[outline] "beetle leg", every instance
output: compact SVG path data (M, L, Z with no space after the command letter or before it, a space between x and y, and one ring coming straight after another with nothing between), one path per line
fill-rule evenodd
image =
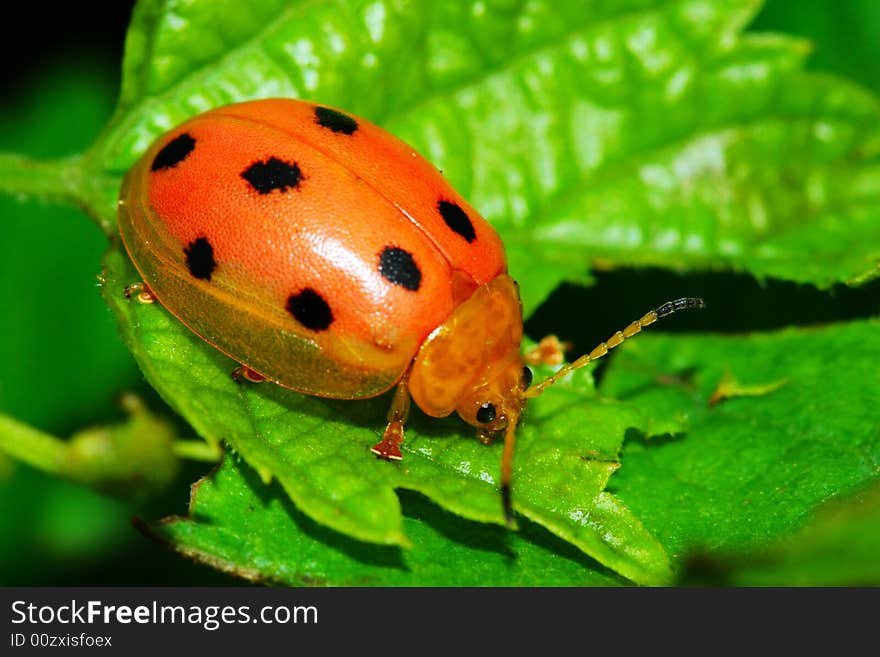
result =
M231 376L235 382L248 381L254 383L259 383L264 381L267 379L262 375L243 364L232 371Z
M124 289L124 293L127 299L135 297L138 302L144 304L151 304L155 302L156 298L148 284L142 282L129 285Z
M384 459L391 460L402 460L400 446L404 440L404 425L408 418L410 405L410 396L405 376L397 386L392 401L391 407L387 416L388 423L381 441L371 448L371 452Z

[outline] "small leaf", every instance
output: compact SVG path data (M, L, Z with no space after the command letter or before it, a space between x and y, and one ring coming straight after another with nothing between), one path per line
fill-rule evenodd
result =
M721 402L726 399L735 397L750 396L759 396L769 394L778 389L787 383L786 379L762 383L749 384L745 384L733 378L729 372L725 372L718 384L716 388L710 396L707 403L711 406Z

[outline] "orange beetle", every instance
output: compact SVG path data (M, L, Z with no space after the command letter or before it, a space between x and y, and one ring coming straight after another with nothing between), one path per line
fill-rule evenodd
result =
M267 99L225 106L194 117L158 139L125 177L119 200L119 226L126 249L144 281L139 298L143 301L157 300L195 333L242 365L236 373L251 380L268 380L303 393L332 398L356 399L376 396L396 386L384 436L371 450L381 458L398 460L411 398L429 416L443 417L455 412L476 428L485 443L504 433L501 486L505 517L511 522L510 482L515 430L527 399L535 396L570 371L586 364L662 316L683 308L703 306L698 298L666 303L540 384L530 387L532 377L519 350L524 329L516 282L508 275L503 245L495 230L411 147L369 122L333 108L293 99Z

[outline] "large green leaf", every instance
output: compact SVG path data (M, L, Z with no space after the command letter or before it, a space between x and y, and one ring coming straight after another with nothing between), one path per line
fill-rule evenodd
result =
M123 318L123 334L146 375L174 408L190 420L199 433L211 441L225 440L266 478L275 477L302 511L322 523L358 539L385 544L409 545L395 488L415 489L458 515L477 521L503 523L497 483L501 450L479 445L470 429L454 418L440 422L417 414L408 425L401 465L375 460L367 449L379 439L388 400L334 401L304 396L273 385L241 385L229 376L235 364L217 351L206 349L197 337L180 329L175 319L159 306L127 301L121 290L136 275L127 258L111 250L105 261L105 297ZM627 427L639 426L641 416L621 405L592 399L592 379L584 374L537 401L520 433L513 508L577 546L607 566L640 583L662 583L670 577L669 563L661 547L623 505L602 491L617 466L616 456Z
M806 43L783 37L737 33L759 8L757 0L628 0L616 2L540 2L497 8L454 2L164 2L152 0L139 3L129 33L121 101L115 118L88 156L94 180L106 180L106 204L98 213L111 217L117 180L157 134L196 112L227 102L275 95L304 97L342 106L381 124L412 143L440 167L462 193L498 226L507 242L513 272L521 279L527 308L533 308L559 279L582 279L591 260L606 264L649 264L688 269L729 268L824 286L876 275L880 254L877 216L880 113L876 99L844 81L800 71Z
M644 337L613 360L600 389L656 417L677 417L682 423L675 433L662 438L627 440L621 470L613 480L613 489L662 541L678 566L688 552L754 550L756 545L778 538L800 527L820 503L880 480L880 436L877 410L880 406L880 378L876 375L880 354L880 321L864 321L825 327L732 337ZM707 404L721 382L727 394L714 405ZM655 383L661 374L667 383L659 388Z
M792 536L826 500L880 483L880 435L876 432L880 385L873 371L880 353L877 321L736 337L644 337L621 352L607 372L601 389L624 402L598 398L589 408L590 421L603 424L602 405L616 407L635 424L648 427L643 435L632 433L625 446L622 471L611 481L615 497L603 492L586 517L601 523L602 509L622 498L658 537L688 581L752 584L842 584L875 582L871 560L880 535L874 490L823 511L814 523ZM196 493L189 522L175 519L156 529L181 552L201 560L222 559L224 569L246 569L249 577L292 582L328 567L309 558L315 543L299 536L281 556L265 547L278 525L260 520L265 509L248 507L248 519L242 520L220 493L203 500ZM412 569L411 578L402 575L398 561L375 573L374 583L409 583L435 580L414 564L422 564L423 534L405 517L406 532L414 537L414 547L398 557ZM327 576L330 582L349 582L375 551L361 547L347 555L344 568ZM538 423L546 413L559 419L575 401L573 385L534 415ZM517 566L530 564L535 534L528 522L526 540L516 542ZM438 581L472 583L474 563L457 574ZM543 585L560 583L554 569L535 581ZM547 486L548 481L526 481L521 486ZM599 461L608 456L599 450L588 457ZM638 545L629 537L628 552L637 553ZM525 574L515 570L511 584ZM616 518L627 517L631 511L615 513ZM425 520L433 516L421 505Z
M413 544L410 549L368 544L349 539L315 523L294 507L277 486L264 487L246 466L228 458L219 470L193 486L189 518L169 518L144 530L189 557L250 580L298 585L471 586L607 586L624 582L618 576L597 567L589 558L536 525L526 521L516 535L440 512L419 495L403 494L404 527Z

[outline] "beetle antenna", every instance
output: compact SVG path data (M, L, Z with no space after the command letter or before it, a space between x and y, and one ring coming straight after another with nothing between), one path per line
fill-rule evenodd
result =
M539 396L548 387L557 382L568 374L583 367L608 353L609 350L620 345L625 340L636 335L644 328L652 324L661 318L683 310L706 308L702 298L682 298L677 300L664 303L656 309L649 312L639 319L631 323L623 331L618 331L606 341L601 343L590 352L561 368L551 376L526 390L523 395L527 398L533 398ZM505 450L507 445L505 439ZM502 475L502 486L504 481Z
M505 430L504 442L501 466L501 478L500 476L502 503L506 525L510 528L515 528L512 505L511 485L512 475L512 466L515 443L515 438L518 416L510 420Z

